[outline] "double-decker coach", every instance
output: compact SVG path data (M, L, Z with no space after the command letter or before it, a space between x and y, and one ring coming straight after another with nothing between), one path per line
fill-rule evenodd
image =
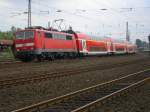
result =
M127 51L127 46L126 41L120 40L118 40L114 39L113 42L113 48L114 54L125 54Z
M92 36L81 33L77 33L79 34L76 34L77 42L79 49L80 54L87 55L99 55L110 54L114 51L113 50L112 40L109 38L104 37Z

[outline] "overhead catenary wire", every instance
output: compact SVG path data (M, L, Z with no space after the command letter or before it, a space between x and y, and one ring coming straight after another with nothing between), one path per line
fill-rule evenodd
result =
M50 15L52 11L50 10L53 10L53 14L55 12L58 14L62 13L64 14L73 16L78 17L84 19L93 23L95 23L95 20L97 20L97 21L102 23L104 21L100 20L101 19L100 15L104 15L103 16L107 15L111 15L111 16L115 15L120 17L119 20L121 17L121 20L125 20L125 17L122 16L126 15L125 16L127 15L124 13L120 13L120 11L118 10L123 9L128 9L128 6L127 8L126 7L120 8L114 8L110 5L111 6L106 6L108 5L104 3L103 5L107 7L106 8L110 9L111 12L113 12L113 13L109 13L109 10L107 11L92 10L94 11L92 12L97 14L93 14L92 17L89 17L88 15L91 10L85 9L82 10L81 13L69 11L65 9L61 9L56 7L51 6L50 4L46 4L46 3L42 1L40 2L37 1L39 0L32 0L32 10L33 16L36 15L41 15L42 19L43 18L49 17L47 18L51 19L49 15ZM9 12L11 16L10 15L10 19L14 19L13 16L14 17L18 16L22 17L21 19L24 18L24 20L28 18L27 17L24 12L28 11L27 10L27 8L23 7L21 8L23 8L22 10L19 6L19 8L11 7L13 8L8 7L8 10L11 10L11 12ZM42 8L42 10L48 9L49 13L50 12L49 14L43 13L43 14L40 12ZM132 7L130 8L129 6L130 10L131 8L135 10L135 9L150 8L148 7ZM110 26L106 23L104 23L106 28L108 26ZM16 11L16 14L12 15L11 14ZM18 18L14 18L16 19L20 19L19 17L16 17ZM39 5L39 7L34 7L38 5ZM118 26L118 21L116 23ZM134 11L129 11L129 12L133 12ZM96 4L98 5L98 1ZM17 12L18 10L18 14L17 16ZM3 7L7 8L6 6ZM102 8L105 9L105 7ZM120 25L122 24L120 23L119 23ZM43 8L40 7L42 6ZM95 19L96 18L97 18L99 19ZM107 0L106 2L108 2ZM128 15L128 11L127 13ZM67 19L66 21L68 21ZM70 21L72 21L71 19ZM99 2L100 4L100 1ZM111 2L110 3L111 5ZM36 10L37 9L39 10ZM131 22L131 19L130 20ZM113 26L114 28L114 25Z
M87 20L90 21L94 22L95 20L95 19L81 15L73 13L64 9L61 9L54 7L48 5L43 3L40 3L40 6L43 6L47 8L55 10L55 12L59 12L63 13L74 16L82 18ZM39 5L37 1L33 0L32 2L35 4Z

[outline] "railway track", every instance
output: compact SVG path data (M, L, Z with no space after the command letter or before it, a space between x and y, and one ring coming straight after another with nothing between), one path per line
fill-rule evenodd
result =
M9 59L5 61L0 61L0 65L7 64L14 64L21 63L21 61L17 61L10 59Z
M1 66L5 64L17 64L20 63L18 64L22 63L26 63L27 64L32 62L24 62L17 60L12 59L8 59L6 60L1 60L0 62L0 66ZM60 60L62 59L57 59L53 62L61 62L59 61L64 62L70 60L70 61L73 59L66 59ZM36 60L33 61L33 62L37 63L35 62L42 63L49 62L49 60L45 60L41 62L40 62ZM78 58L78 60L85 59L90 59L93 57L88 57L84 58ZM113 56L118 56L119 58L119 55L115 55ZM136 55L134 54L129 54L132 55Z
M111 81L93 86L80 90L52 99L41 102L27 107L12 111L13 112L90 112L97 107L99 107L104 104L113 100L117 97L119 97L123 95L124 94L126 94L131 91L141 86L149 81L150 81L150 69L145 69L147 70L137 72Z
M20 85L28 83L39 82L46 80L48 80L58 78L74 75L78 75L80 73L92 71L99 70L111 69L112 68L125 66L133 63L137 63L137 64L142 61L147 60L145 59L140 59L142 60L137 60L125 62L119 63L114 64L105 66L100 65L90 66L82 67L77 69L67 70L55 72L43 74L39 74L33 75L29 77L24 77L14 78L2 80L0 80L0 89L4 88L9 87Z

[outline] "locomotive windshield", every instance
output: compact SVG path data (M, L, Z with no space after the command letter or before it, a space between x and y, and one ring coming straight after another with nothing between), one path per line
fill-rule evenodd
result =
M25 32L20 31L22 32L17 32L16 35L17 40L18 39L22 39L33 38L34 36L34 32L32 31L23 31Z

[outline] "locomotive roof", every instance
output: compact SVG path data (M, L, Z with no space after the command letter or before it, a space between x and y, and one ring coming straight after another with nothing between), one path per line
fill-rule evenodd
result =
M45 32L58 33L63 34L72 35L69 33L60 31L52 30L40 29L34 29L30 28L32 29L29 28L28 29L20 30L19 30L15 33L25 31L41 31Z

